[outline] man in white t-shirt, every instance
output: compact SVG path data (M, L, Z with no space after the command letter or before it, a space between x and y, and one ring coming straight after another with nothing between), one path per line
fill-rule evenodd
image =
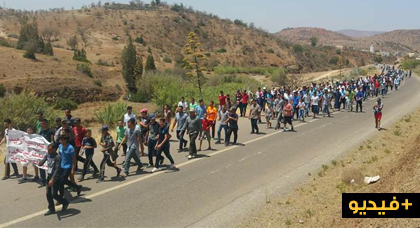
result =
M5 142L7 145L8 138L8 134L10 130L14 130L14 128L12 128L12 121L9 119L5 119L7 120L4 120L5 133L3 138L0 143L0 146L4 144ZM4 175L1 180L5 180L10 178L10 163L6 162L7 158L5 158L4 161L5 166L5 170ZM13 176L19 176L19 173L18 168L16 163L12 163L12 165L14 172L12 175Z
M315 118L318 113L319 115L319 100L320 98L318 96L316 91L315 91L312 96L311 99L312 110L313 114L313 118Z
M127 127L128 125L128 121L132 118L134 118L136 121L137 123L137 119L135 114L133 113L132 112L132 107L130 106L127 107L127 112L124 116L124 123Z
M188 106L188 104L189 103L185 102L185 98L183 97L181 97L181 101L178 103L178 107L181 106L183 107L183 110L187 110Z

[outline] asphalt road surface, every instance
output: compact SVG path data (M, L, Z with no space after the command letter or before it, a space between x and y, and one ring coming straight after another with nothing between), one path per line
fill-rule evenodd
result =
M229 227L237 225L261 206L271 197L285 194L308 178L308 172L316 173L322 164L327 164L374 134L381 134L375 129L372 108L374 100L364 102L364 114L344 111L337 112L330 118L309 118L307 123L302 124L295 121L296 132L283 132L266 129L266 124L259 124L260 130L264 134L250 135L250 121L244 117L240 119L239 141L243 145L227 147L220 145L212 146L217 150L200 152L200 157L192 160L187 159L188 152L177 153L178 142L171 143L171 151L179 170L166 170L152 174L149 168L138 174L132 173L127 179L113 178L116 170L106 167L106 182L97 184L95 179L84 180L82 196L78 197L73 193L66 193L66 198L72 198L72 202L66 212L44 217L47 206L44 188L37 188L37 184L33 183L18 184L17 179L11 179L0 182L0 227L8 226L23 227L196 227ZM383 128L385 128L397 120L420 106L420 79L414 76L406 80L401 90L392 92L384 100ZM101 161L101 155L98 151L95 156L96 165ZM147 158L142 156L141 161L146 164ZM28 167L29 173L33 173L32 167ZM207 148L207 142L204 142L203 148ZM1 165L1 174L5 167ZM130 171L134 172L136 168L132 167Z

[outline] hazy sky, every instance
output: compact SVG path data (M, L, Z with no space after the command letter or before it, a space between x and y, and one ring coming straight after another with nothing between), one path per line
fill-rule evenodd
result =
M418 13L420 6L420 0L318 0L165 0L170 4L182 2L185 5L191 6L196 9L218 15L222 18L241 19L247 23L254 22L257 27L261 27L271 32L276 32L287 27L322 27L330 30L351 29L377 31L388 31L398 29L420 29L420 17ZM86 5L99 0L0 0L1 3L5 3L7 7L31 10L64 7L68 9L72 7L79 8L83 5ZM114 0L115 2L128 3L130 0ZM103 3L112 1L102 0Z

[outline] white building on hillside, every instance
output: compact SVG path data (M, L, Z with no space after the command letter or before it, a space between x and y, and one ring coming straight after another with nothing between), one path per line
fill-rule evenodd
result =
M370 47L370 51L371 53L375 53L375 49L373 43Z

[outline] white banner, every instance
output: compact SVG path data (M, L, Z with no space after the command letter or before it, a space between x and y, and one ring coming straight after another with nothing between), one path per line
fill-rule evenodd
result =
M47 154L49 142L42 136L37 134L32 134L30 135L22 131L15 130L11 130L8 132L7 143L7 154L6 158L8 162L15 163L20 163L23 165L27 165L31 163L37 165L44 157ZM47 161L43 166L38 168L47 170Z

